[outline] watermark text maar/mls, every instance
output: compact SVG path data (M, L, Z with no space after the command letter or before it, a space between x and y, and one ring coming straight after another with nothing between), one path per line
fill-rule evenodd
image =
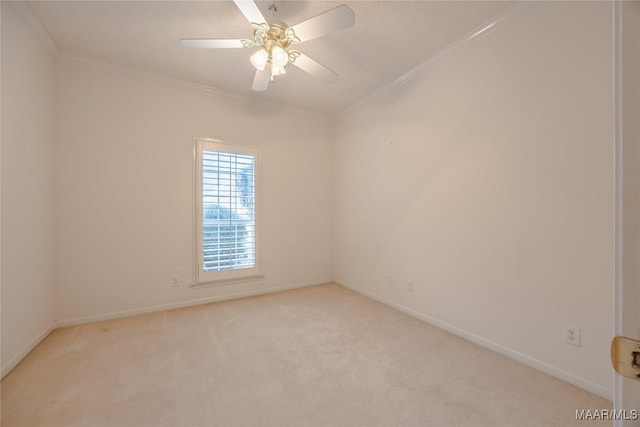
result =
M580 421L603 420L638 420L639 418L638 409L633 409L629 410L625 409L614 410L610 409L576 409L576 420Z

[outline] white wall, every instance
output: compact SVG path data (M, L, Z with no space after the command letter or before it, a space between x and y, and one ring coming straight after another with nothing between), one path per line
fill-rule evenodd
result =
M425 72L401 86L385 90L337 121L335 151L334 278L342 282L490 347L610 398L613 392L609 348L613 327L614 252L613 5L603 2L552 3L540 1L497 25L494 30L465 44L434 62ZM564 322L582 329L582 348L562 343ZM415 293L407 292L408 279L416 282ZM394 286L387 286L387 275L393 276Z
M1 195L2 199L1 274L2 303L1 308L2 376L15 366L27 352L48 333L54 320L53 305L53 129L54 70L52 60L47 52L17 16L11 4L2 1L1 53L2 71L1 81L2 91L1 118L2 122Z
M275 288L325 282L331 280L331 214L332 198L331 157L332 123L326 118L249 101L245 98L209 93L189 85L142 76L102 64L62 57L58 67L56 110L56 299L56 317L65 324L109 316L122 311L148 309L179 304L197 299L223 297ZM261 245L264 280L201 289L171 288L173 276L179 276L183 285L194 281L193 137L217 137L227 141L259 147L261 158Z

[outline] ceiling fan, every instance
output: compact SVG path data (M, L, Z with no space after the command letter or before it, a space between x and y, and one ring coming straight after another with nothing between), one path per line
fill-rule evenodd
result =
M286 73L285 67L290 63L314 77L328 83L334 83L338 78L338 74L295 49L290 49L291 45L306 41L353 26L355 22L354 12L346 5L341 5L295 25L290 27L277 23L268 23L253 0L235 0L233 1L253 27L253 39L180 39L181 44L186 47L197 48L249 48L260 45L260 49L251 56L250 60L256 69L252 87L253 91L265 91L270 83L275 77Z

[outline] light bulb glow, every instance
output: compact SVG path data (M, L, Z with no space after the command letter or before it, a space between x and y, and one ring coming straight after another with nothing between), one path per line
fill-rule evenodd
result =
M255 68L261 71L264 70L266 63L268 62L269 56L268 52L263 49L260 49L260 50L253 54L250 58L251 63L253 64Z
M278 46L274 46L271 50L271 60L272 64L276 66L283 67L288 63L289 58L287 52L282 48Z

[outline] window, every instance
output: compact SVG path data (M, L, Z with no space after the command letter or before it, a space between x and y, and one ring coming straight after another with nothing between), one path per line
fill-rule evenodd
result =
M197 139L196 215L197 233L197 283L224 282L255 278L259 275L258 264L256 210L256 180L257 150L253 148L226 144L211 139Z

